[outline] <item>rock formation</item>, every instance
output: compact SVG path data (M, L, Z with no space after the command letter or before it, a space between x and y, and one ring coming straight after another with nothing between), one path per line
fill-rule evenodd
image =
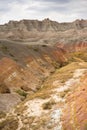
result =
M87 130L87 114L86 109L87 105L86 101L87 95L86 87L87 83L87 39L87 20L77 20L73 22L69 23L59 23L55 21L52 21L47 18L42 21L35 20L31 20L11 21L4 25L0 25L0 129L5 130L9 129L10 130L47 130L51 129L52 130Z

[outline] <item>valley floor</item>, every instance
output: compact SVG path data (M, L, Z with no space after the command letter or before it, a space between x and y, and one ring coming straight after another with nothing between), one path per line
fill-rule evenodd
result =
M3 119L3 116L0 120L0 130L50 130L83 130L78 124L80 123L78 122L77 124L75 123L74 106L75 101L74 100L73 103L71 99L69 102L68 97L78 90L79 86L80 88L83 86L82 79L87 73L87 63L85 62L74 62L58 70L47 79L41 87L41 88L39 91L32 95L27 97L27 99L9 112ZM68 121L67 115L68 117L67 109L69 109L71 115L69 116L73 119L70 119L71 122L67 122ZM68 123L68 125L71 125L71 129L70 127L67 128L67 124ZM72 103L71 104L70 108L68 102ZM81 89L79 89L78 94L80 90ZM11 126L10 124L11 122Z

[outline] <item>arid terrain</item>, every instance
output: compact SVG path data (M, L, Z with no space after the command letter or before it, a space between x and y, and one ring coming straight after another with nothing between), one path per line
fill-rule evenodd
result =
M0 26L0 130L87 130L87 20L79 19L69 23L60 23L51 20L47 18L42 21L34 20L8 21L8 23Z

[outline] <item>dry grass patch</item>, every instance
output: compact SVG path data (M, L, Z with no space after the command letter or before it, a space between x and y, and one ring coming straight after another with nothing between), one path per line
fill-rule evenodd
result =
M6 113L1 111L0 112L0 119L3 118L7 117L6 116Z
M70 61L82 61L82 60L86 62L87 62L87 50L83 51L85 50L81 51L75 52L74 53L70 53ZM77 58L78 58L78 59L77 60Z
M66 89L68 90L65 90L59 94L61 98L64 98L70 90L71 89Z
M84 69L82 68L87 69L87 63L85 62L81 62L81 65L80 62L74 62L72 63L71 63L59 69L57 69L55 73L51 76L44 82L43 86L45 86L45 89L51 89L52 88L53 90L54 85L53 87L53 82L57 80L59 81L59 87L61 82L62 86L66 81L73 77L73 74L76 69ZM58 88L58 85L57 86Z
M51 109L53 105L55 105L56 104L54 100L53 99L43 104L42 107L44 110L49 109Z
M17 120L13 118L9 118L4 121L0 123L0 130L17 130L18 126L18 120Z

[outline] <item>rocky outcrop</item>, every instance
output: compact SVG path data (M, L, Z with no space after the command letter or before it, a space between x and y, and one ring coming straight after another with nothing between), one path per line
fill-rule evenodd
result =
M40 88L41 83L43 82L45 78L49 76L50 74L54 72L56 68L58 68L62 65L67 62L67 58L66 51L63 50L55 47L41 46L31 47L23 46L20 51L19 50L20 48L16 48L16 47L16 45L13 49L11 53L11 51L9 52L11 46L13 45L7 46L6 45L1 48L2 53L6 55L8 55L9 58L2 56L0 63L0 85L1 83L0 91L3 93L12 91L14 88L15 90L20 88L26 91L30 90L31 91L35 91ZM19 51L19 55L15 54L18 53ZM14 54L15 49L16 49L16 53L15 52ZM4 48L4 52L3 53L3 48ZM21 55L21 59L20 61L20 57ZM8 91L6 90L11 89ZM21 47L21 45L19 46ZM24 52L23 50L24 48ZM6 50L6 54L5 53Z
M12 130L13 129L17 130L26 129L37 130L35 129L41 130L47 129L63 130L61 129L68 130L76 130L74 129L83 130L87 130L87 115L86 108L87 104L86 101L87 95L86 97L87 73L87 63L84 61L87 61L87 20L77 20L71 23L60 23L46 19L42 21L34 20L11 21L7 24L0 26L0 118L1 116L0 123L0 127L2 130L7 128ZM10 109L22 101L25 100L14 109ZM10 128L10 122L13 122ZM14 122L18 125L15 127ZM6 113L2 112L8 112Z
M0 25L0 30L2 31L7 30L7 32L9 28L11 30L18 29L22 30L25 29L23 30L34 31L41 31L39 32L48 31L62 31L76 28L77 29L81 29L87 27L87 20L77 20L73 22L67 23L59 23L55 21L53 21L47 18L48 19L41 20L43 21L33 20L28 20L14 21L10 21L6 24L4 25Z
M17 105L17 104L21 102L20 97L15 94L0 94L0 112L3 112L1 111L6 112L10 111L10 109Z
M46 79L49 76L57 69L58 69L63 66L69 62L69 58L73 56L70 56L70 51L71 53L73 49L73 53L75 52L82 51L82 55L83 54L83 52L86 48L86 44L85 42L73 44L55 44L55 46L41 45L27 45L21 44L6 40L1 40L0 47L0 59L1 57L0 64L0 93L4 93L3 94L7 93L11 94L15 93L17 96L20 95L19 99L20 98L25 98L27 94L31 94L36 92L39 88L40 89L43 83ZM86 55L85 56L81 58L84 60ZM78 54L79 58L82 56Z
M0 38L2 39L6 39L19 41L23 41L27 42L31 44L31 43L36 44L43 44L41 43L50 44L50 43L54 44L58 42L62 42L67 43L77 40L81 41L82 40L86 41L87 39L87 20L77 20L73 22L69 23L59 23L55 21L52 21L48 19L46 19L42 21L34 20L29 20L13 21L8 21L10 22L4 25L0 25Z
M77 41L73 42L75 41L65 44L63 43L58 43L54 46L57 46L59 48L65 49L66 51L70 53L71 52L78 52L83 51L84 52L87 48L87 42L85 41L79 41L81 42Z
M48 76L54 72L56 68L60 68L63 64L67 63L67 58L66 51L63 49L57 48L56 46L38 45L39 46L33 45L29 45L21 44L14 42L6 40L0 40L0 92L1 94L5 94L8 93L9 95L14 93L22 99L26 97L27 94L31 94L36 92L37 90L41 88L41 85ZM16 104L14 103L13 103L14 105Z
M63 122L64 122L63 124L64 130L76 130L74 129L82 130L86 130L87 128L87 109L86 111L87 105L87 86L86 88L87 84L87 74L84 74L86 75L82 77L79 84L79 88L78 86L73 93L68 94L67 99L67 104L66 108L64 112Z
M78 128L78 130L86 130L87 127L86 122L87 121L86 118L86 96L86 87L85 87L87 83L87 63L85 62L75 62L70 64L58 70L47 79L44 83L41 90L31 95L28 95L26 100L13 109L8 113L7 114L5 118L1 118L0 123L0 128L3 128L0 130L2 130L7 127L9 122L8 119L12 117L13 119L17 120L18 124L17 129L14 125L11 128L9 127L10 130L14 128L15 127L15 130L18 129L29 129L33 130L37 129L42 130L46 129L47 130L51 129L51 130L55 129L62 130L74 130ZM13 104L8 103L11 105ZM5 105L4 103L3 108Z

